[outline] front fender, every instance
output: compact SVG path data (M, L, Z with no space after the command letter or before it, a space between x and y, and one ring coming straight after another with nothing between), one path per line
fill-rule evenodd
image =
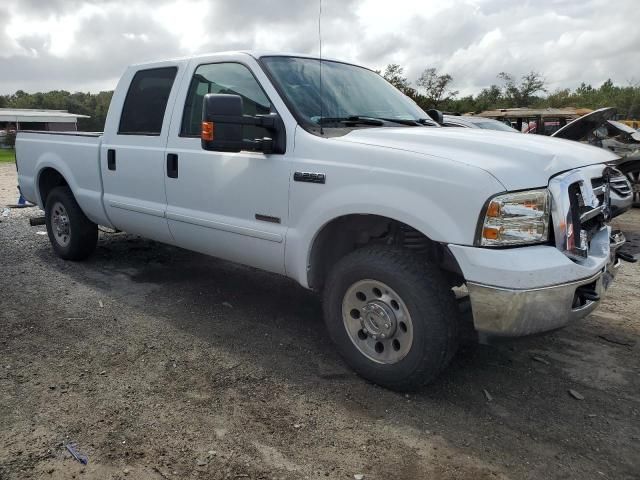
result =
M312 248L317 237L324 227L335 219L349 215L366 214L380 216L401 222L419 231L434 241L464 244L472 244L477 220L485 199L476 205L470 204L464 217L456 217L455 210L445 202L437 203L425 196L396 186L363 184L355 186L344 186L328 191L324 194L315 196L305 209L304 213L292 222L287 232L285 256L285 267L288 275L308 288L308 270ZM464 201L462 194L459 200Z
M407 224L436 242L472 245L479 216L484 205L489 197L505 190L504 186L493 176L483 169L460 161L453 161L443 157L404 150L316 137L298 129L296 133L296 154L292 162L292 175L289 198L289 227L287 231L285 254L285 268L288 275L307 288L309 261L314 242L323 227L336 218L353 214L365 214L381 216ZM295 172L321 173L326 183L309 183L296 180Z

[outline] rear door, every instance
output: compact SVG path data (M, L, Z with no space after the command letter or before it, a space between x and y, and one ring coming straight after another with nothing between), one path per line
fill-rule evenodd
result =
M121 115L109 115L110 122L106 127L100 154L100 162L104 192L104 204L108 216L115 228L166 243L173 243L165 217L167 204L164 181L164 156L172 108L177 89L179 64L163 64L157 67L126 72L115 92L122 98L113 98L112 107L121 106Z

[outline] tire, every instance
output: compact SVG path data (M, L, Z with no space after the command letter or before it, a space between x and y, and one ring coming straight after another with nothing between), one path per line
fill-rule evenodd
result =
M401 249L382 246L372 246L357 250L340 259L329 273L323 294L325 322L330 335L342 357L362 377L392 390L405 391L415 390L433 381L449 363L457 348L459 315L454 295L438 268L413 252Z
M96 247L98 235L97 225L92 222L86 217L77 203L70 189L66 187L55 187L47 197L45 209L45 221L50 242L56 254L66 260L83 260L92 254Z
M633 207L640 208L640 162L631 162L621 166L620 169L625 175L631 184L633 193Z

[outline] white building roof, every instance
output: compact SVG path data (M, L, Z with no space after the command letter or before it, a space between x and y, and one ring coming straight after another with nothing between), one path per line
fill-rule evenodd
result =
M77 118L89 118L89 116L69 113L65 110L49 110L27 109L18 109L0 108L0 122L38 122L77 123Z

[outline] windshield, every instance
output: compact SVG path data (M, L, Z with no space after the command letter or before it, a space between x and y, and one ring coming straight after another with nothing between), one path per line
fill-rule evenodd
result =
M388 120L411 121L432 124L425 112L376 73L364 68L338 62L322 60L322 95L320 95L320 61L316 58L278 57L262 57L262 61L273 80L289 104L294 109L299 121L308 125L329 127L338 126L338 120L358 117ZM322 107L320 102L322 96Z

